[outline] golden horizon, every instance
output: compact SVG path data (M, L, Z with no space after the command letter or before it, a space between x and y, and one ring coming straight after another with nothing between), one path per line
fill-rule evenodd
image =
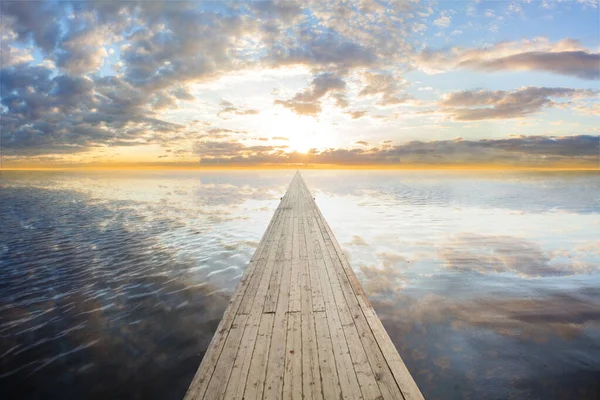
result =
M255 164L249 165L237 164L213 166L201 165L181 165L129 164L99 165L73 166L63 166L49 167L43 166L1 167L0 171L112 171L175 171L248 170L440 170L473 171L481 170L492 171L600 171L600 166L568 166L560 165L538 166L521 166L489 164L460 164L432 165L426 164L386 165L370 164L372 165L353 164L283 164Z

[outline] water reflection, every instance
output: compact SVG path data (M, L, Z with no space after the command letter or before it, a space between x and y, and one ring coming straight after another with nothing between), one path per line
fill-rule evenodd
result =
M322 175L311 173L305 174L308 185L314 188L319 205L342 245L377 312L426 398L487 399L525 398L600 398L600 255L599 250L600 176L596 174L491 174L424 172L358 172L351 176L346 172L332 171Z
M55 398L58 392L64 398L182 398L198 366L233 291L273 212L288 180L288 176L251 174L243 176L223 174L190 175L85 173L2 173L0 197L0 214L3 225L0 236L0 398Z
M193 376L230 297L294 172L247 171L239 172L32 173L0 172L0 377L0 398L84 398L181 398ZM382 320L426 398L600 398L600 234L600 176L596 174L408 172L392 171L307 171L302 173Z

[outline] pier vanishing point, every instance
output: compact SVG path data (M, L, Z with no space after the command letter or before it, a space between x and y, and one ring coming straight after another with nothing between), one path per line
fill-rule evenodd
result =
M279 205L231 300L184 399L424 399L370 303L325 219L318 208L298 171Z

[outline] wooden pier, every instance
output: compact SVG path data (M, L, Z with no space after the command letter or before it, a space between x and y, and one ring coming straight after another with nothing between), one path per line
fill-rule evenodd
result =
M270 223L234 294L184 399L423 399L422 395L377 316L334 236L299 173L297 172Z

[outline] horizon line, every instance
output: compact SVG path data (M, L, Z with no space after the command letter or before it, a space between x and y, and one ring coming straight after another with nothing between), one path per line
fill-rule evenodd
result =
M149 165L140 165L136 166L126 165L102 166L87 166L33 167L0 167L0 172L5 171L116 171L124 170L131 171L183 171L242 170L447 170L470 171L484 170L489 171L600 171L600 166L594 167L586 167L544 166L543 167L523 166L475 165L364 165L331 165L319 164L307 165L282 164L278 165L253 165L187 166Z

